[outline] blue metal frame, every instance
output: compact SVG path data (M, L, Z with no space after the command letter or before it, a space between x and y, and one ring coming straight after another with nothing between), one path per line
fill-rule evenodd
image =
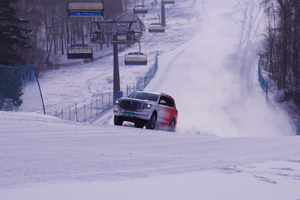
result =
M91 12L76 12L74 13L69 13L69 16L76 17L84 17L99 16L103 16L103 13Z
M126 62L125 65L147 65L147 63L143 62Z
M164 33L164 31L160 31L158 30L150 31L149 29L150 34L151 32L155 32Z

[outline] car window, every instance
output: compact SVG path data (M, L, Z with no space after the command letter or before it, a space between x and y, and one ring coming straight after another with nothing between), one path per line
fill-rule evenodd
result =
M145 100L153 101L157 101L157 100L159 96L160 95L150 93L140 92L135 92L131 94L127 97L131 98Z
M159 102L160 105L164 105L170 107L174 107L175 105L174 101L171 99L167 97L163 96L161 96Z

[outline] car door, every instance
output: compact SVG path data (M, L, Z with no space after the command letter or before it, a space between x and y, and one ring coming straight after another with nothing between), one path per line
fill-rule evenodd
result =
M160 125L161 124L165 126L168 126L172 117L172 115L171 117L173 111L172 104L172 100L167 97L163 96L161 96L158 103L158 116L157 121ZM174 106L174 103L173 104Z

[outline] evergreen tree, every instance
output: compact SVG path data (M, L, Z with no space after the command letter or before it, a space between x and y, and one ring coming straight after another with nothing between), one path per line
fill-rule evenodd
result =
M24 29L21 25L30 21L22 19L16 17L16 10L11 7L12 4L17 2L19 0L1 0L0 3L0 60L0 64L5 65L20 65L22 59L20 55L16 53L16 48L25 49L31 48L32 47L25 42L28 38L27 34L31 32L31 30Z
M16 17L16 10L12 8L12 4L17 2L19 0L0 0L0 61L0 65L9 65L13 66L22 64L22 59L16 50L23 49L27 49L31 47L25 42L28 38L27 34L31 32L31 30L24 29L21 25L30 21L22 19ZM16 110L22 103L21 97L23 93L22 90L22 83L21 78L18 74L18 68L14 67L6 67L0 66L0 110Z
M1 67L0 65L0 110L9 111L15 110L19 107L20 107L22 103L21 96L23 95L22 88L22 82L20 77L17 72L19 68L13 68Z

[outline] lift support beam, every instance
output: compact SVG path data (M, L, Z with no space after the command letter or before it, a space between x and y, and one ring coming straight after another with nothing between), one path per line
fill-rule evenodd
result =
M120 91L120 82L119 67L118 50L118 43L113 43L113 58L114 62L113 75L113 96L114 102L115 104L116 96L117 92ZM117 39L117 35L114 35L113 38L115 42Z
M100 31L98 33L100 36L96 38L107 38L107 41L99 41L102 43L112 43L113 45L113 95L114 103L115 103L117 92L120 91L120 80L119 69L118 48L118 44L126 44L134 42L135 38L134 39L134 34L140 32L136 32L132 30L131 30L133 23L137 23L137 21L122 21L111 20L107 21L96 21L92 22L95 23ZM127 39L124 41L118 41L118 34L117 30L119 25L125 25L126 29L125 31L127 37L127 33L128 34L133 37L128 37L129 39L125 38ZM109 28L109 31L105 34L103 28L104 28ZM104 35L107 35L112 37L104 37Z

